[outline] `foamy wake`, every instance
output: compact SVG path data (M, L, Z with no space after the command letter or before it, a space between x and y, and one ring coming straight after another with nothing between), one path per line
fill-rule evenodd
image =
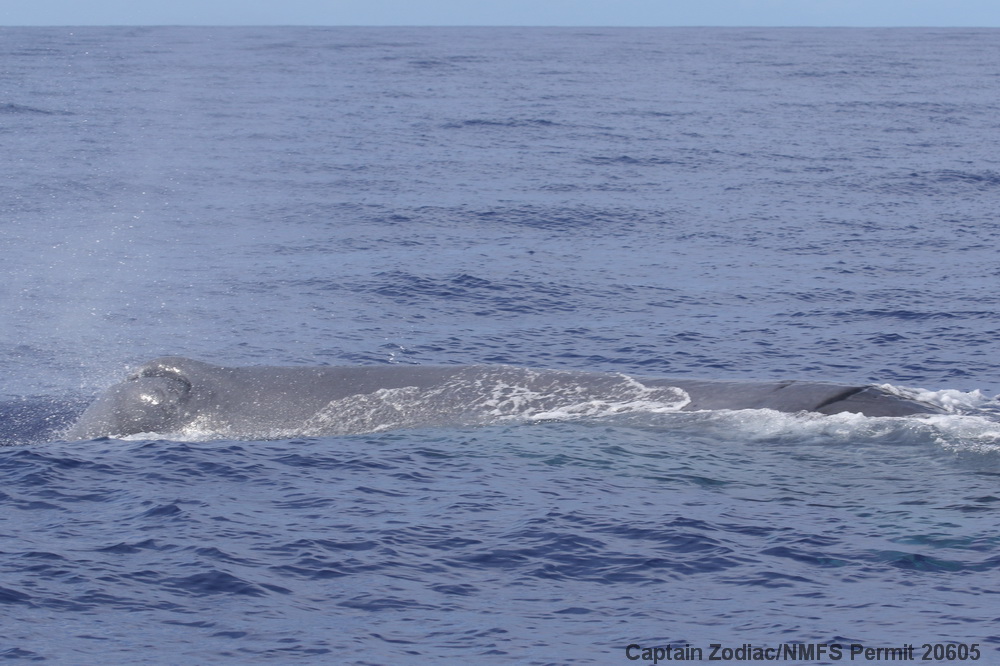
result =
M977 389L969 392L951 389L933 391L928 389L899 387L889 384L882 384L878 387L891 394L936 405L952 413L961 413L986 408L997 405L997 398L990 398Z

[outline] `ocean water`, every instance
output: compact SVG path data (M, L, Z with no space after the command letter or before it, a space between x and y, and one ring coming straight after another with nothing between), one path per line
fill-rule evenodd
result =
M328 664L465 663L576 664L652 663L631 645L699 649L829 645L883 648L909 646L939 662L996 661L1000 650L997 574L1000 564L1000 355L998 313L1000 46L997 30L684 29L178 28L0 28L0 304L0 656L61 664L317 663ZM504 364L545 368L726 379L787 379L888 384L950 407L944 415L892 419L748 411L631 413L263 441L131 439L66 442L59 435L93 396L145 361L169 353L227 365ZM839 661L816 651L809 663Z

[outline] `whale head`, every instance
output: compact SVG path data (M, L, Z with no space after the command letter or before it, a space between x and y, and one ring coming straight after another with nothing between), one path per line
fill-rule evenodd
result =
M71 441L104 437L117 437L146 432L170 432L176 430L186 416L184 407L191 389L190 383L180 376L150 376L134 375L125 381L110 388L85 410L76 423L64 433L64 438Z

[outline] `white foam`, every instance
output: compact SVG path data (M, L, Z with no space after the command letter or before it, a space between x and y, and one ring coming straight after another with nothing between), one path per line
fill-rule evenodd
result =
M957 413L980 409L996 402L996 398L991 399L978 390L966 392L954 389L934 390L919 388L900 387L889 384L880 384L879 388L894 395L927 403L938 406L950 412Z
M825 415L810 412L788 413L767 409L686 412L660 417L625 418L622 424L674 431L679 430L713 435L725 440L748 442L783 442L793 444L852 445L867 443L902 445L926 445L939 446L953 452L1000 453L1000 421L988 415L958 413L917 415L901 417L873 417L852 413Z
M954 451L968 451L980 453L991 453L1000 452L1000 423L988 417L976 415L942 415L926 417L925 422L935 442L945 448Z

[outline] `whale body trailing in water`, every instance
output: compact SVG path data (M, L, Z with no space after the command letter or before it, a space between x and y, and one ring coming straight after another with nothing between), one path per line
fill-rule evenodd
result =
M270 366L224 367L181 357L165 357L144 364L96 399L63 435L70 440L124 436L142 433L205 435L214 438L261 439L373 432L396 428L487 424L512 417L531 420L640 411L672 411L770 409L785 412L856 413L868 416L902 416L945 412L941 407L901 396L879 387L793 381L741 382L668 378L636 378L614 373L530 369L510 366L426 366L278 367Z

